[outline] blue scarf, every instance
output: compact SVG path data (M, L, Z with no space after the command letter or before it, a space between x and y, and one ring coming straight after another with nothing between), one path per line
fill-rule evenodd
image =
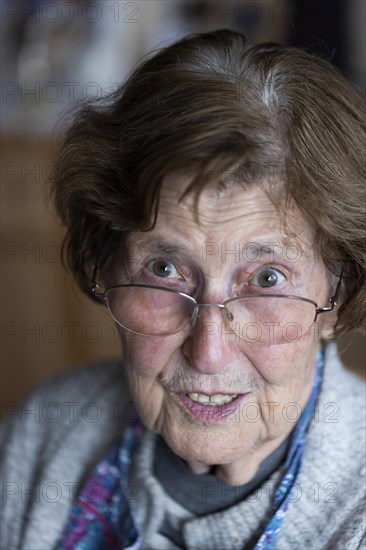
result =
M111 449L107 456L96 468L80 492L68 518L62 537L55 550L139 550L141 542L141 537L136 528L130 511L129 500L134 497L128 483L128 471L135 452L140 442L145 429L140 420L136 419L132 425L128 427L121 441ZM291 442L285 465L285 473L274 496L272 505L273 515L256 545L254 550L274 550L281 527L294 491L301 466L306 440L306 433L314 413L321 387L324 365L324 351L318 353L316 374L310 398L291 436Z

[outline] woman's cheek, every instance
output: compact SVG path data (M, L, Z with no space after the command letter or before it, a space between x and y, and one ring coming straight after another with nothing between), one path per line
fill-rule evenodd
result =
M262 378L272 384L279 385L283 385L295 376L299 377L299 370L305 371L308 365L313 371L316 350L310 337L305 339L303 338L297 342L278 345L274 345L264 346L254 345L247 349L246 353L251 363Z
M127 338L125 334L120 334L124 360L128 369L133 369L135 375L141 376L145 378L156 378L164 368L171 363L170 361L177 347L171 342L169 337L156 337L139 335L131 333Z

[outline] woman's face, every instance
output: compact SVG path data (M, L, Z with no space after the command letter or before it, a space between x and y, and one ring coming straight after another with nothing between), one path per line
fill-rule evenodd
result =
M311 328L298 337L286 325L286 318L279 317L288 337L279 344L275 342L257 343L238 337L224 324L221 309L216 307L202 307L196 324L170 336L152 336L136 335L120 329L124 355L124 366L133 398L143 423L150 429L160 433L174 452L193 464L212 465L249 463L253 456L263 457L280 444L291 431L310 395L315 369L315 359L320 339L330 322L329 314L319 315L317 329ZM208 186L201 195L198 208L199 218L195 221L192 195L179 202L179 198L189 182L188 178L172 175L164 182L156 226L150 232L136 232L130 236L128 243L131 258L123 281L172 288L194 296L199 303L221 304L229 298L244 294L263 293L288 294L308 298L325 307L332 291L325 265L316 253L311 229L297 209L286 211L286 233L276 210L261 188L253 186L247 191L239 186L218 192ZM198 395L209 396L223 394L228 402L233 394L238 396L230 402L216 406L197 403Z

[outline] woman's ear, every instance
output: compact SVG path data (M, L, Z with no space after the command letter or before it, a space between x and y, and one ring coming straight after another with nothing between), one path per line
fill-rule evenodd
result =
M338 271L340 275L332 274L332 283L333 291L332 295L334 299L334 309L325 313L318 317L319 325L318 329L319 331L319 337L321 341L327 341L335 338L335 327L337 322L339 309L341 305L346 299L347 291L343 274L344 270L340 265Z

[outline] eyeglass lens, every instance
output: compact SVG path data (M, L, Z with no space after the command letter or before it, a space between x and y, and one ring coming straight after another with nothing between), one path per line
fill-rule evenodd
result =
M308 332L315 318L315 305L306 301L282 296L275 297L263 296L256 297L247 296L239 299L229 300L222 312L224 319L214 328L210 320L210 329L207 333L216 333L215 328L226 336L228 332L226 327L233 331L238 337L248 342L266 344L282 344L296 341ZM113 317L118 324L127 330L137 334L154 335L169 335L177 333L185 327L193 318L195 307L194 301L182 295L162 289L156 289L140 287L118 287L107 291L106 296L107 305Z

